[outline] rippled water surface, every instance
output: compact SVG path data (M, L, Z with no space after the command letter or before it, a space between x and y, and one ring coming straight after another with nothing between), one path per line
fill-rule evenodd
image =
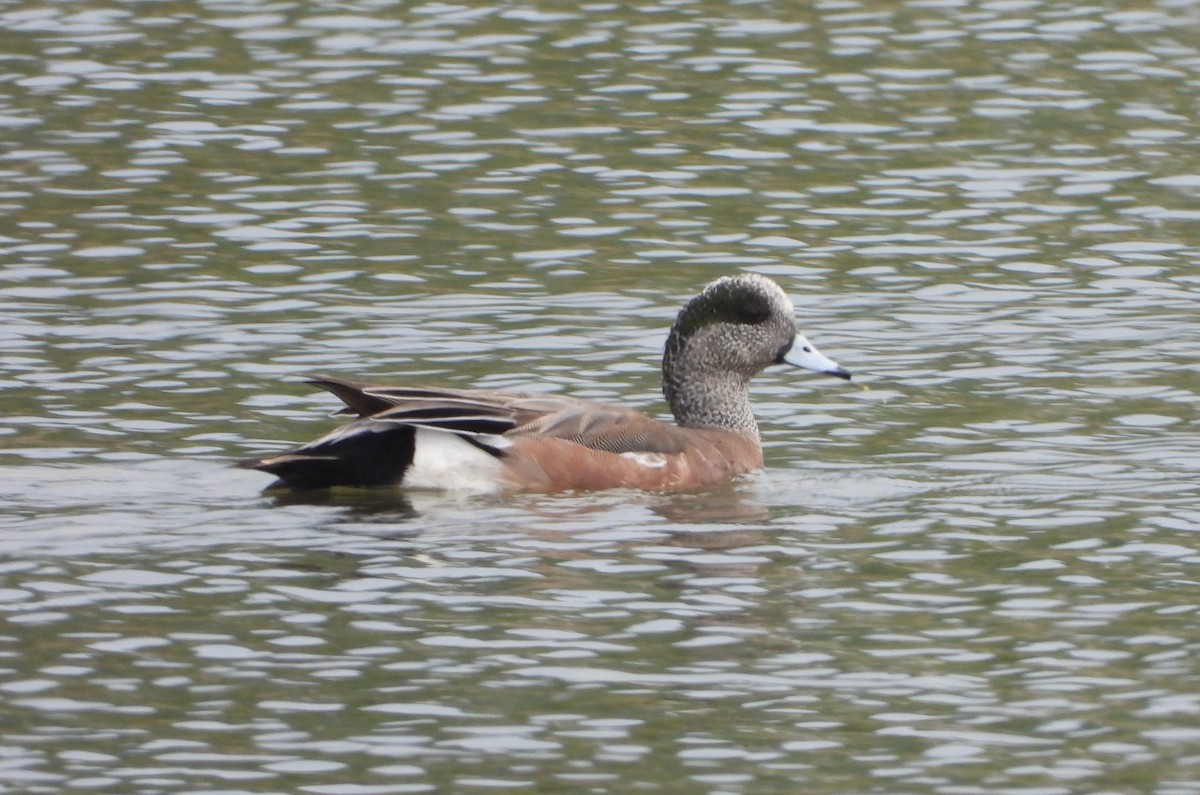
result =
M620 792L887 794L1200 793L1200 400L1200 137L1200 15L1192 3L922 2L399 3L0 3L0 681L0 790L15 792L201 793ZM472 499L378 492L283 499L260 495L267 478L229 465L329 430L335 401L286 377L307 370L383 380L541 389L662 410L656 367L666 329L682 301L715 276L747 268L774 276L795 300L802 329L857 376L853 384L772 369L754 387L768 470L717 492L671 496L609 493Z

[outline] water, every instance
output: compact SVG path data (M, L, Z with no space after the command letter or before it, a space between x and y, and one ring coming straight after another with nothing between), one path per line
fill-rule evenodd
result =
M1191 4L864 2L481 5L365 3L0 5L0 396L0 609L0 790L27 793L370 793L512 791L759 793L1200 793L1197 651L1198 292L1197 19ZM258 493L268 479L229 463L317 436L336 402L286 377L311 370L382 380L542 389L661 410L656 364L678 305L708 280L742 268L772 274L793 297L804 332L857 375L853 385L773 369L754 386L769 465L764 473L708 494L515 495L484 499L390 493L274 498Z

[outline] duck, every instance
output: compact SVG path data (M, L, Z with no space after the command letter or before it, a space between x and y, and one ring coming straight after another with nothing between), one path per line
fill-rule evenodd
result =
M656 419L630 407L551 394L418 386L382 386L321 374L301 375L308 384L329 391L345 405L337 412L355 419L312 442L281 453L239 462L240 466L276 476L266 490L310 491L319 489L391 487L477 492L518 491L550 492L625 489L666 492L705 490L764 467L759 427L748 396L750 380L769 366L788 365L848 380L852 373L820 352L797 330L794 306L783 289L768 277L753 273L738 273L713 280L683 306L667 336L662 359L662 391L675 423Z

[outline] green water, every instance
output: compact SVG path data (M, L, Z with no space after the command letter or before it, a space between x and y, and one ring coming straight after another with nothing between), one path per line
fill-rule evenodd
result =
M1197 337L1200 53L1194 9L1182 3L829 2L811 4L686 2L638 4L162 3L0 4L0 694L0 790L15 792L201 793L618 792L1017 795L1199 793L1197 531L1200 526ZM744 268L770 274L792 295L803 332L857 376L853 385L772 369L754 384L768 469L716 493L549 495L465 500L430 494L346 494L282 501L259 494L268 477L230 468L231 461L306 441L336 425L334 401L286 377L312 370L392 382L544 389L662 411L656 363L677 307L710 279Z

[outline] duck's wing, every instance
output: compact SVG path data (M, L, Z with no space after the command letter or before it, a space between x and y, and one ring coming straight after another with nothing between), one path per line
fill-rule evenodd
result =
M513 403L533 396L521 393L510 393L482 390L463 390L447 388L405 387L386 386L354 381L321 374L303 374L304 382L326 390L338 397L346 405L335 414L350 414L361 418L371 416L399 407L428 408L439 404L448 408L456 405L494 408L498 412L506 411Z
M566 440L593 450L615 453L654 453L671 454L678 453L686 447L688 431L677 426L654 419L637 410L603 403L576 401L553 412L544 414L510 431L507 436L513 439L550 438Z
M686 447L687 432L677 426L656 420L635 409L559 396L468 390L390 387L368 388L363 393L368 399L389 401L391 407L369 415L374 420L442 430L475 437L474 441L500 452L515 440L560 439L594 450L615 453L677 453ZM499 435L504 439L487 439Z
M498 435L532 426L570 408L586 404L573 398L525 393L426 387L391 387L356 382L325 375L305 375L306 382L327 390L343 401L345 407L337 413L346 414L397 424L439 429L460 434Z
M532 484L576 483L589 488L588 470L598 467L617 468L621 456L658 470L669 457L686 455L695 446L694 431L657 421L633 409L557 396L475 390L376 386L317 374L306 380L338 396L357 419L314 441L281 454L242 462L242 466L272 473L280 477L275 486L305 489L345 486L439 484L462 468L499 483L507 468L523 470ZM562 473L578 468L568 481Z

